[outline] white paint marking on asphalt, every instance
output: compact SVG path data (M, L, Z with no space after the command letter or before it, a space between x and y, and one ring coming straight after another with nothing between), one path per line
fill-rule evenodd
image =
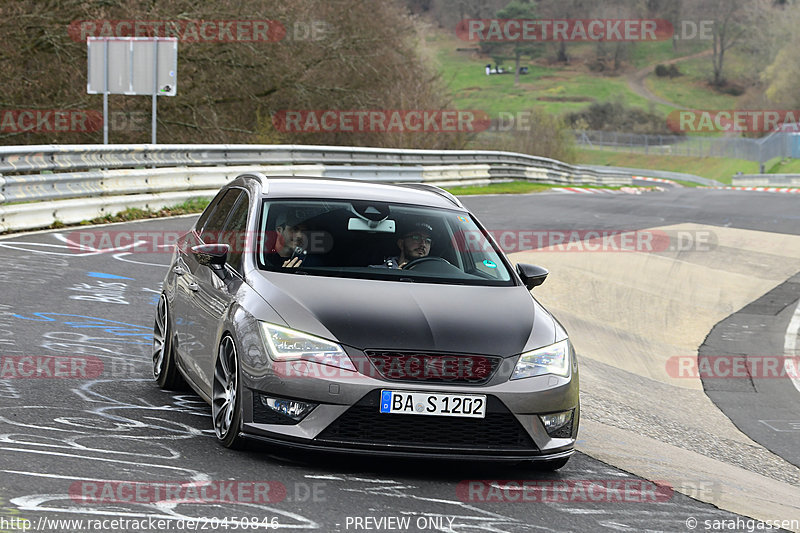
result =
M0 472L22 475L37 477L42 477L56 479L80 481L101 482L119 482L116 480L111 480L105 479L74 476L68 476L55 474L32 472L9 470L0 470Z
M127 256L132 254L128 252L126 253L118 253L113 255L112 257L117 260L129 263L151 266L166 268L168 268L171 266L168 264L158 264L141 261L136 261L129 259L125 259L126 255Z
M66 245L21 241L1 242L0 247L14 250L41 254L71 257L83 257L94 256L99 254L119 252L132 248L146 244L146 241L137 241L131 244L107 249L98 249L70 241L62 234L53 234L56 239L66 243ZM47 251L40 249L43 247L55 248L65 250L71 250L68 252L63 252ZM26 246L30 246L35 248L26 248Z
M82 455L56 452L41 450L32 450L7 447L0 447L0 450L24 453L47 455L80 459L87 459L94 461L106 462L155 468L180 471L189 471L188 469L166 465L119 460L99 457L89 457ZM207 474L201 473L197 473L193 476L192 481L209 481L210 479Z
M788 327L785 336L784 353L786 357L784 360L784 367L787 375L796 389L800 392L800 365L798 365L798 358L797 341L800 334L800 300L798 303Z

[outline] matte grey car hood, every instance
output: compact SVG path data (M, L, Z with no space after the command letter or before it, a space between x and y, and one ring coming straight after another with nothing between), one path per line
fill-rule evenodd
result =
M258 271L249 280L254 287L291 328L322 336L359 349L384 349L433 351L500 355L506 357L555 342L559 327L550 314L535 301L524 287L486 287L368 280Z

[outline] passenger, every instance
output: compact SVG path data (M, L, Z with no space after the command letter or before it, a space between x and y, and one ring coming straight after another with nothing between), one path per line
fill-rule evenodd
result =
M307 255L309 224L301 218L295 210L291 208L277 216L275 229L276 237L274 246L271 252L266 255L265 260L274 267L296 268L302 265Z

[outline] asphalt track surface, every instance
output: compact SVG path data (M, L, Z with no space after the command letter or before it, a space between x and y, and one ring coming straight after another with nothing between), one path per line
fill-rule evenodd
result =
M335 531L689 531L686 520L697 519L701 531L705 520L748 520L675 492L655 501L619 501L611 495L593 501L573 487L589 482L637 481L634 476L579 453L558 473L543 474L518 466L340 457L256 446L239 453L217 445L210 424L210 408L192 392L171 393L160 390L152 381L150 348L155 305L170 253L94 253L69 249L63 239L73 228L0 239L0 353L3 357L46 356L82 357L93 363L86 377L15 377L0 381L0 529L15 530L6 520L25 518L49 531L79 531L81 526L38 521L61 519L170 519L167 531L226 530L218 522L228 518L228 529L279 524L280 529ZM789 195L677 189L642 195L537 195L472 197L463 200L488 228L637 229L686 222L797 234L800 230L797 199ZM273 482L267 504L246 494L225 503L160 503L146 493L129 501L82 501L80 496L93 488L119 488L110 482L133 482L152 488L165 483L220 482ZM505 479L571 483L570 501L481 501L464 498L457 488L464 480L495 480L506 500L522 495ZM178 231L188 229L194 217L110 225L109 231ZM786 389L784 401L797 403L799 392ZM197 524L179 522L181 518L201 518ZM140 524L139 529L119 527L104 530L149 530ZM410 519L406 528L394 519Z

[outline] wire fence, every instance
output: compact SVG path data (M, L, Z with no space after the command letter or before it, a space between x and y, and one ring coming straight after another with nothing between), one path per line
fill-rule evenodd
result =
M609 131L574 131L577 145L587 148L621 152L671 156L708 157L719 157L741 159L763 163L777 157L800 158L800 135L795 133L775 132L758 140L738 137L694 137L670 135L635 134Z

